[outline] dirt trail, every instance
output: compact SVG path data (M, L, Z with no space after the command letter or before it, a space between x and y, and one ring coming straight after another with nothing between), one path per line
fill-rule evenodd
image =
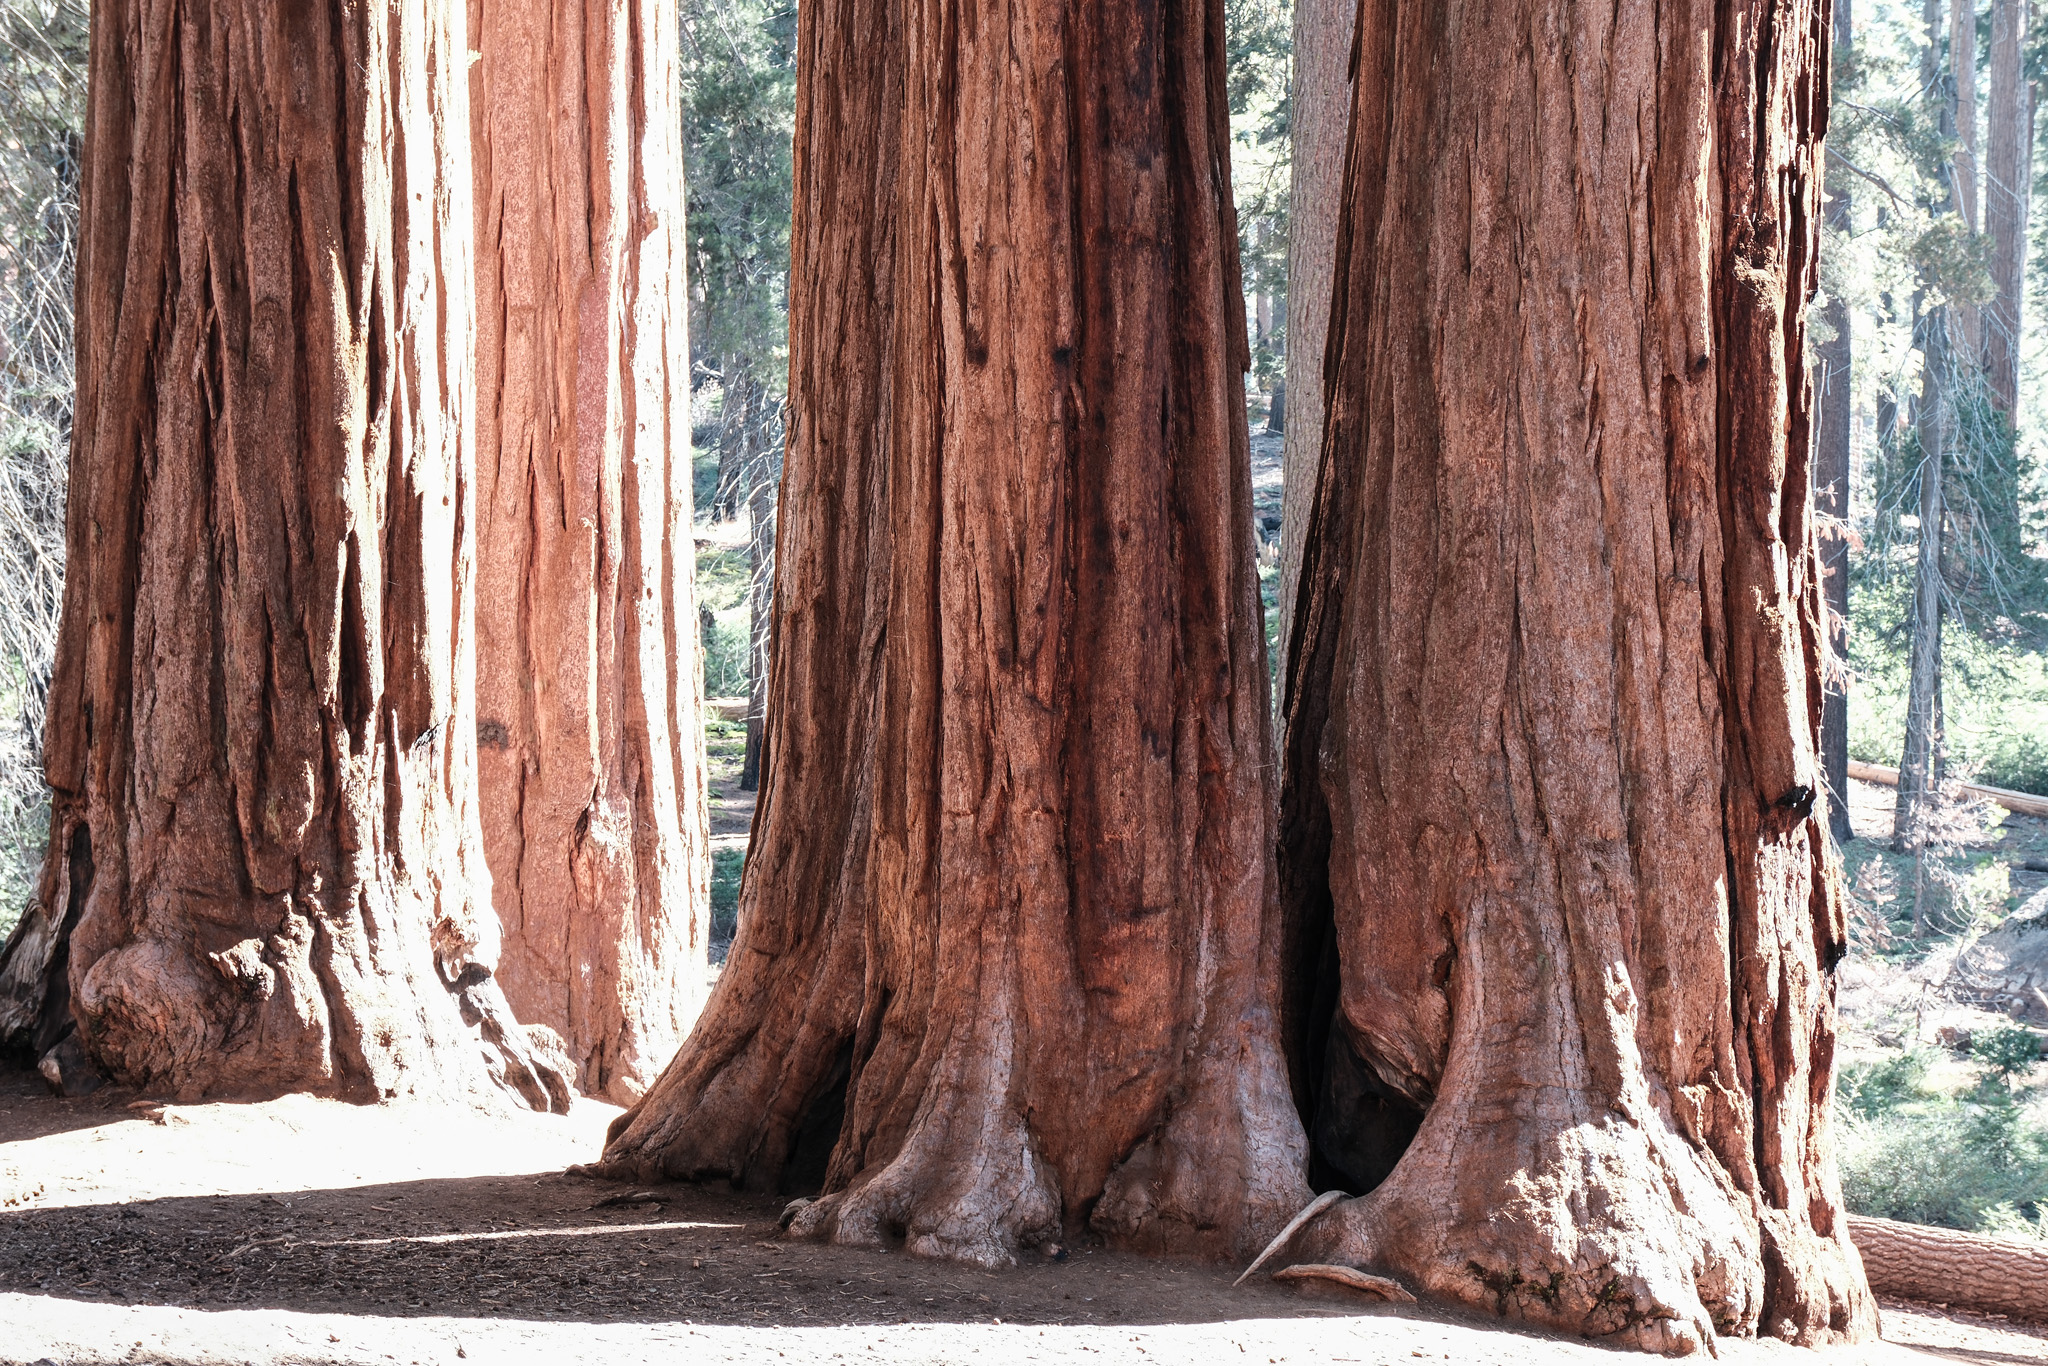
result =
M365 1109L300 1098L264 1104L129 1109L136 1096L111 1088L82 1101L53 1100L30 1073L0 1073L0 1362L812 1362L1119 1361L1456 1363L1539 1366L1624 1359L1597 1346L1510 1330L1491 1320L1424 1309L1391 1309L1335 1290L1295 1292L1265 1282L1232 1290L1233 1268L1132 1258L1084 1247L997 1275L873 1252L781 1242L774 1227L780 1201L685 1187L654 1187L657 1202L601 1204L630 1190L561 1174L597 1152L611 1108L585 1104L568 1117L403 1108ZM1723 1342L1723 1360L1851 1363L1961 1362L1995 1366L2048 1361L2048 1331L1889 1305L1886 1344L1811 1356L1771 1343Z

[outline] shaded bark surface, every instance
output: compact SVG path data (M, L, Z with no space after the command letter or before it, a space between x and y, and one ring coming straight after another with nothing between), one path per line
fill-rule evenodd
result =
M513 1022L495 982L496 924L487 909L474 786L472 497L466 393L471 380L469 184L445 173L468 155L460 15L450 4L102 4L94 15L78 291L78 396L67 529L69 568L47 743L54 826L35 915L68 926L66 983L82 1044L120 1080L187 1099L317 1091L359 1100L510 1088L534 1107L567 1106L559 1059Z
M1324 426L1325 341L1328 333L1342 174L1350 115L1350 66L1358 0L1295 0L1292 24L1292 75L1289 110L1291 153L1289 216L1286 385L1292 406L1284 436L1279 606L1280 670L1284 678L1297 596L1303 544L1314 494Z
M1835 965L1846 948L1838 869L1816 811L1822 639L1802 312L1815 283L1817 155L1828 100L1825 7L1798 0L1688 0L1655 8L1510 2L1448 11L1411 0L1368 0L1363 11L1331 333L1329 414L1290 667L1282 829L1283 906L1325 932L1339 959L1327 1032L1423 1117L1386 1181L1307 1226L1290 1255L1397 1275L1421 1291L1666 1353L1701 1349L1713 1335L1765 1332L1804 1343L1871 1335L1875 1310L1845 1231L1829 1133Z
M1221 5L831 1L800 32L790 435L781 503L769 757L732 954L699 1030L648 1097L614 1126L602 1166L617 1175L725 1176L758 1187L821 1178L822 1196L796 1216L797 1233L995 1265L1085 1225L1130 1245L1242 1253L1306 1200L1302 1138L1278 1046L1269 727L1241 379L1248 362L1228 179Z
M478 585L477 733L484 839L505 946L499 976L519 1018L561 1034L584 1092L630 1105L674 1055L707 993L708 840L693 569L677 13L654 0L470 1L477 227Z

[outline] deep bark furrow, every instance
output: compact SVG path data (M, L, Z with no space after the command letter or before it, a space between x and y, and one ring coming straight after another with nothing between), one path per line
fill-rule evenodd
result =
M49 923L79 907L64 955L79 1044L123 1080L189 1097L317 1090L359 1099L481 1091L493 1080L541 1106L566 1104L564 1081L512 1020L491 976L496 939L471 902L476 836L467 742L469 491L461 396L469 366L467 190L439 173L443 151L463 152L460 41L444 4L412 1L370 13L337 6L115 6L95 16L79 294L79 417L74 437L67 602L49 730L54 840L34 915ZM69 857L85 830L94 856Z
M611 1137L611 1168L796 1184L804 1133L829 1119L836 1142L798 1232L866 1243L901 1236L919 1252L993 1264L1086 1222L1130 1244L1242 1250L1305 1200L1299 1137L1276 1044L1277 945L1265 816L1272 791L1241 378L1246 356L1222 116L1220 6L1025 3L975 10L944 0L843 0L801 32L790 438L778 531L770 760L742 894L742 930L698 1037Z

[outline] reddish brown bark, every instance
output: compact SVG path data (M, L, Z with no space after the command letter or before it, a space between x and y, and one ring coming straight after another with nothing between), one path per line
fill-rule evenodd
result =
M566 1079L511 1019L492 975L497 928L476 894L487 882L477 835L474 784L472 501L466 396L471 377L469 198L466 111L459 13L444 3L103 4L94 15L78 293L78 403L70 482L67 597L46 744L54 827L36 915L70 929L67 983L80 1036L96 1061L126 1082L188 1098L316 1090L359 1100L483 1089L487 1071L536 1106L567 1104Z
M563 1036L584 1091L626 1105L639 1097L680 1045L705 996L708 928L708 849L693 571L676 11L655 0L470 0L477 233L479 590L478 739L484 838L505 945L499 978L519 1017Z
M1338 258L1325 460L1306 547L1284 767L1284 903L1336 946L1328 1043L1297 1043L1317 1133L1376 1128L1400 1156L1384 1182L1309 1224L1292 1257L1391 1274L1428 1293L1663 1352L1701 1349L1713 1334L1759 1332L1807 1342L1869 1335L1875 1313L1843 1221L1829 1135L1834 965L1845 948L1837 868L1816 817L1821 633L1801 315L1815 278L1816 160L1827 101L1825 7L1802 0L1696 0L1639 8L1515 1L1450 11L1416 0L1369 0L1364 10Z
M1958 139L1950 168L1950 184L1955 209L1972 234L1982 226L1979 210L1978 102L1976 82L1976 0L1949 0L1949 62L1950 68L1949 111L1954 124L1949 131ZM1956 303L1946 310L1954 341L1969 365L1981 364L1984 343L1982 310L1974 304Z
M1277 957L1270 850L1270 746L1241 381L1248 359L1229 201L1220 5L1187 0L1151 5L838 0L809 13L800 40L790 442L782 495L769 761L733 952L701 1027L648 1097L614 1126L603 1166L620 1175L714 1176L769 1186L822 1166L823 1197L796 1217L797 1232L863 1244L903 1235L912 1251L993 1265L1085 1223L1129 1245L1244 1251L1306 1199L1301 1144L1272 1020Z

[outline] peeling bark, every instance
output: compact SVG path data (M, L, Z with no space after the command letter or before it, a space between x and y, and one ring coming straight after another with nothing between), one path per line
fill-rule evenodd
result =
M676 1051L701 1006L707 984L708 838L694 593L682 165L675 9L656 0L470 0L478 296L478 739L484 839L505 946L499 977L520 1018L554 1028L566 1042L582 1090L623 1105L637 1099Z
M732 954L700 1029L647 1098L614 1126L602 1167L621 1176L727 1177L751 1186L823 1184L795 1232L993 1265L1087 1224L1126 1245L1244 1253L1308 1197L1273 1015L1278 960L1270 846L1271 752L1241 379L1248 361L1229 187L1221 5L1194 0L1096 5L1030 0L974 8L943 0L829 0L800 30L790 436L780 516L769 757Z
M1829 1131L1835 965L1846 947L1837 866L1816 814L1822 632L1801 315L1815 284L1817 155L1828 98L1826 8L1805 0L1699 0L1637 8L1527 0L1449 10L1417 0L1368 0L1363 10L1331 332L1326 444L1294 628L1282 818L1283 904L1303 945L1336 948L1322 1059L1354 1058L1379 1092L1344 1115L1351 1127L1421 1122L1383 1184L1324 1213L1294 1239L1294 1259L1391 1274L1428 1293L1656 1351L1698 1351L1718 1332L1821 1341L1870 1336L1876 1315L1843 1220ZM1290 1043L1317 1105L1314 1037Z
M120 1080L187 1099L314 1091L358 1100L484 1092L494 1080L536 1107L567 1106L566 1078L546 1047L513 1022L492 975L498 938L486 907L474 784L470 258L467 135L459 13L445 3L111 3L94 12L78 290L78 393L68 516L69 573L46 745L54 827L35 914L68 932L69 1004L85 1049Z

